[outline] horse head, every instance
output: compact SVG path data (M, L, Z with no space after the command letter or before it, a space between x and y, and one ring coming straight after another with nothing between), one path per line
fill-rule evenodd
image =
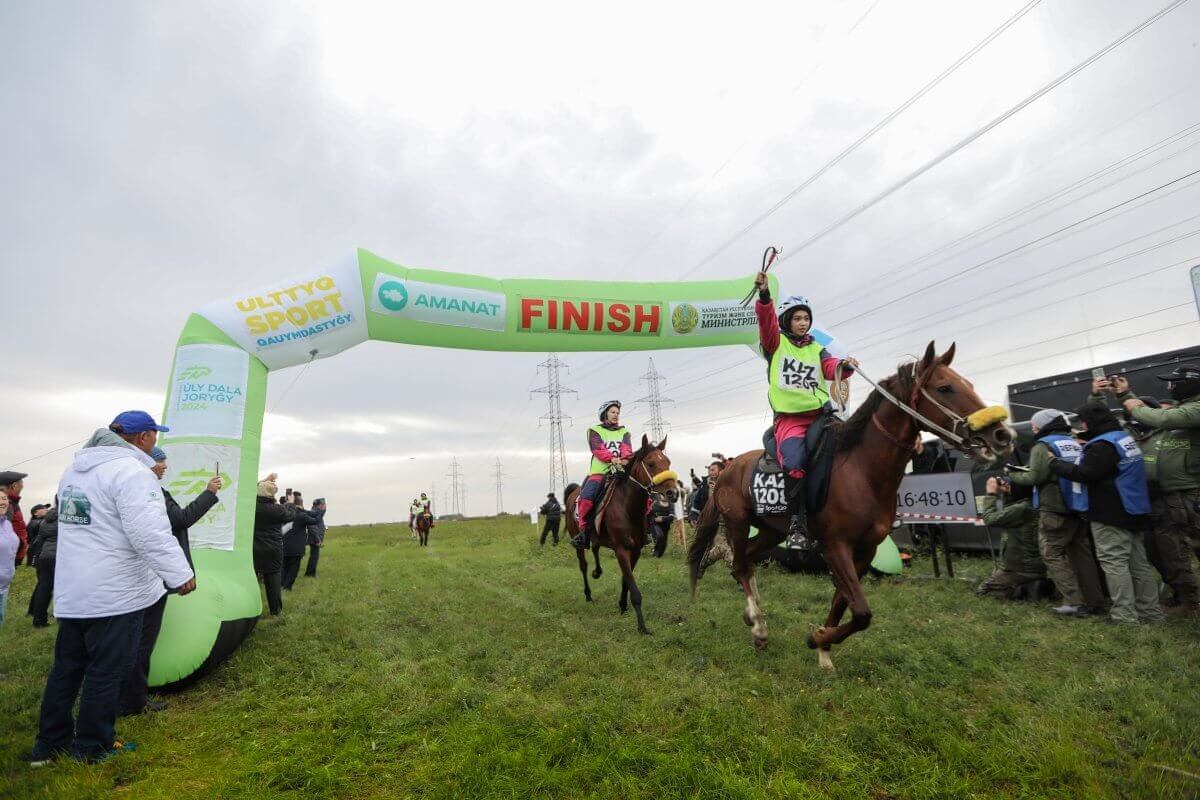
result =
M930 430L949 445L956 447L969 457L983 461L993 461L1007 457L1012 451L1015 439L1013 431L1006 423L1008 412L1001 406L986 406L975 391L972 383L950 367L955 351L954 343L940 356L936 354L935 344L931 340L922 358L912 368L912 384L910 406L944 430ZM951 439L945 436L946 431L951 434Z
M678 475L671 469L671 461L665 454L666 436L657 444L650 442L647 436L643 435L641 446L631 459L630 476L636 482L654 499L673 505L679 497Z

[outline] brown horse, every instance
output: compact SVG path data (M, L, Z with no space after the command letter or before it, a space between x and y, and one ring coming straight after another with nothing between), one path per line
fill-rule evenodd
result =
M1005 456L1012 450L1013 433L1005 424L1006 410L996 407L986 408L970 383L949 367L956 347L937 357L932 341L920 362L902 364L897 373L880 383L897 400L893 402L876 389L848 421L836 427L835 454L827 502L821 511L810 519L810 531L832 573L835 589L826 623L808 635L808 647L818 649L820 667L832 671L830 648L871 624L871 614L860 583L879 546L891 530L895 512L896 493L921 430L930 431L974 459L989 460ZM723 516L734 555L734 573L747 599L743 619L752 629L752 642L757 649L767 646L766 624L753 568L757 556L784 540L789 520L784 516L757 518L749 491L749 474L764 451L756 450L737 457L721 473L702 514L688 556L693 597L703 570L703 559ZM751 523L760 529L758 537L748 539ZM853 614L849 623L840 624L848 606Z
M433 517L431 513L427 511L423 511L416 516L415 524L420 546L428 546L429 533L433 522Z
M634 571L647 540L647 522L648 500L662 500L673 505L678 497L677 475L670 469L670 461L665 454L666 437L656 445L643 436L641 447L631 456L623 472L613 477L606 502L598 504L603 510L603 518L597 513L598 525L594 525L591 534L591 544L597 565L593 577L600 578L599 549L602 545L612 549L623 575L619 603L620 613L626 613L630 597L637 617L638 631L649 635L643 616L641 593L634 578ZM579 531L575 518L575 507L580 488L573 484L564 491L564 499L568 536L574 538ZM575 546L583 579L585 599L590 602L592 597L588 580L586 546Z

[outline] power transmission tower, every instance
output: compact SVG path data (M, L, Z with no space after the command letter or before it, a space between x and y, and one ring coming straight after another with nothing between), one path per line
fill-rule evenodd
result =
M668 424L662 417L661 404L666 403L674 403L671 399L662 396L659 384L661 380L665 384L665 377L658 373L651 357L649 361L648 373L640 377L639 381L646 381L648 386L648 395L634 402L648 404L650 409L650 426L652 439L656 442L661 442L665 434Z
M545 368L547 375L547 385L531 391L548 395L549 407L548 413L540 417L539 428L542 421L548 421L550 426L549 481L550 491L555 492L561 487L565 489L568 481L562 425L563 420L573 425L571 417L563 414L561 400L563 394L578 394L575 390L563 387L560 378L559 368L570 370L567 366L557 358L556 354L550 353L548 360L538 365L539 370Z
M450 463L450 471L446 476L450 478L451 486L450 491L452 500L451 513L458 514L463 514L462 506L465 506L465 502L461 502L464 491L463 482L460 473L461 468L455 456Z
M500 459L497 457L495 465L496 495L496 511L497 517L503 513L502 485L502 465Z

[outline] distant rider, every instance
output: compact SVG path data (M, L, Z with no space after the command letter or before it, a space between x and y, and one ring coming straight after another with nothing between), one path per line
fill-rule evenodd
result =
M621 402L616 400L606 402L599 407L599 424L589 427L587 434L589 448L592 454L589 472L580 489L575 511L579 534L571 540L576 547L588 546L589 538L589 514L601 494L605 484L605 478L610 472L622 470L633 454L630 432L620 422Z

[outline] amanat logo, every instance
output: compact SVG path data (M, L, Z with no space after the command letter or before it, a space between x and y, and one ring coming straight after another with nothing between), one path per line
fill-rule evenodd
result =
M655 336L660 334L662 314L661 304L653 302L572 300L551 298L521 297L518 330L522 332L554 332L592 334L613 334Z

